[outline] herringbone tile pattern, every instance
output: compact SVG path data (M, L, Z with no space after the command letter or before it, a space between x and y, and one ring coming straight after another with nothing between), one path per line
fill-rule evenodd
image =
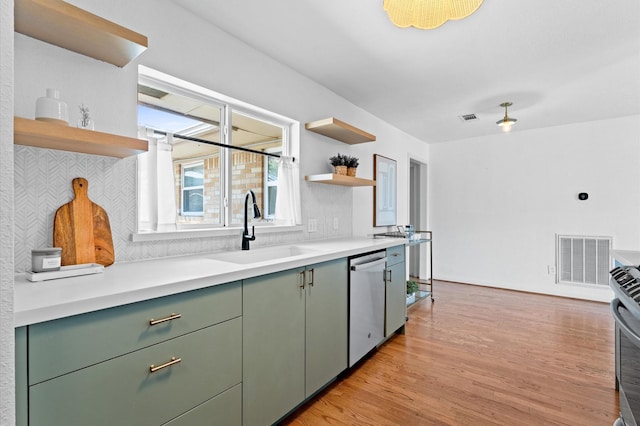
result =
M162 241L132 242L131 237L136 228L137 191L136 176L136 158L119 159L15 145L14 159L15 173L15 272L19 273L31 269L31 249L51 247L53 236L53 222L56 210L73 198L71 183L74 177L85 177L89 183L89 198L104 209L109 216L114 246L116 262L226 250L240 250L240 233L231 236L166 240ZM252 247L298 242L307 239L322 239L343 236L351 230L353 192L350 188L316 185L311 188L302 184L303 216L316 218L318 222L318 232L310 234L302 231L261 235ZM333 217L339 218L340 230L333 230Z

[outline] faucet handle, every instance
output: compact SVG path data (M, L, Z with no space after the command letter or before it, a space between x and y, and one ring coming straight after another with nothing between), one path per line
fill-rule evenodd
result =
M247 234L243 234L243 238L246 240L254 241L255 239L255 226L252 226L251 233L250 235L247 230Z

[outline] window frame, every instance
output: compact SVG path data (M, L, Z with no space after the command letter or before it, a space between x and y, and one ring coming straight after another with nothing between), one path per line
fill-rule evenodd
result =
M270 161L278 161L273 157L265 155L263 160L265 169L263 187L263 218L266 220L275 220L275 213L269 213L269 206L270 202L269 187L277 186L278 180L273 181L269 181L268 166ZM267 152L271 151L275 151L276 154L281 155L281 150L267 150Z
M204 175L205 171L204 164L204 160L199 160L195 161L191 161L187 163L180 163L181 182L180 191L181 196L180 203L180 215L187 217L204 217L205 208L204 185L205 178ZM184 209L185 191L195 190L196 189L202 189L201 197L202 195L202 208L200 212L185 211ZM192 186L187 187L185 184L186 169L192 168L202 166L203 174L203 179L202 185Z
M176 229L194 231L230 230L240 228L241 224L232 222L232 212L230 200L232 187L231 165L232 144L230 128L232 113L236 112L268 123L280 127L282 131L281 155L299 158L299 142L300 122L205 88L165 74L140 65L139 67L138 82L150 84L158 88L187 97L191 97L221 107L220 121L221 135L221 142L230 148L220 147L220 162L221 194L220 203L222 224L180 224L176 222ZM273 227L272 218L266 217L267 221L256 223L256 227ZM266 168L265 171L265 181L262 188L264 193L263 202L267 200ZM180 200L180 211L184 216L193 217L193 214L184 214L182 200ZM151 231L143 233L161 234L167 232ZM181 181L180 193L185 192ZM299 224L285 227L299 228ZM205 210L205 204L203 199L203 215ZM266 161L271 157L265 156Z

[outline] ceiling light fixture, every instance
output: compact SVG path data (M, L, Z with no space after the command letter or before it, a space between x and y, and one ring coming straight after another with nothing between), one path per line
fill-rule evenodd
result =
M511 129L513 124L517 123L517 119L509 117L507 111L508 107L513 106L512 102L504 102L500 104L500 107L503 107L505 110L505 114L503 119L497 121L496 124L497 124L501 127L504 132L509 132Z
M393 24L399 27L404 28L411 26L421 29L433 29L439 27L449 20L460 20L474 13L482 4L483 0L384 0L383 9L388 13L389 17Z

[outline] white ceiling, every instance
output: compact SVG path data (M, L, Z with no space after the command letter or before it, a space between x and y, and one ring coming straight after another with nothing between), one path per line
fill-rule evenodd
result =
M513 131L640 114L640 0L539 0L535 1L485 0L476 13L461 21L450 21L435 30L401 29L392 25L382 7L383 0L172 0L268 55L294 69L391 124L427 142L439 142L499 133L495 123L504 114L499 104L504 101L514 102L508 113L519 120ZM463 122L458 116L474 112L480 120Z

